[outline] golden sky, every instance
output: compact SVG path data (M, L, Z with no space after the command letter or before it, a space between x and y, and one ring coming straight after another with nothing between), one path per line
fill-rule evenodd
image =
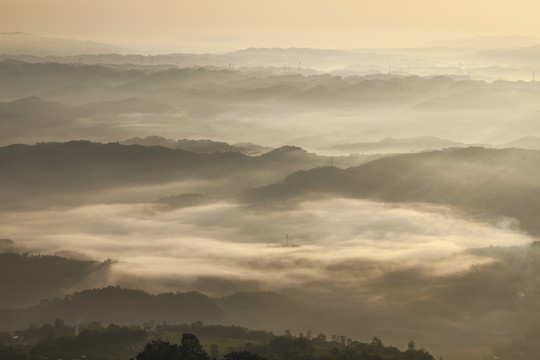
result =
M345 48L400 46L417 46L433 40L492 35L540 36L540 1L533 0L369 0L189 0L2 0L0 15L0 32L22 31L33 34L101 41L136 46L172 47L178 49L193 47L210 50L254 46Z

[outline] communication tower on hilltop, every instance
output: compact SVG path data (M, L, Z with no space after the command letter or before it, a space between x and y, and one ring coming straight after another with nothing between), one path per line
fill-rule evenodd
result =
M285 240L281 247L288 247L286 248L293 247L298 247L301 245L293 243L292 243L289 237L288 233L286 233Z

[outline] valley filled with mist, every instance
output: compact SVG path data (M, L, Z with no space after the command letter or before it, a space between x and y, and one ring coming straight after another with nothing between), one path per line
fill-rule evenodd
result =
M540 118L540 83L534 81L540 44L486 48L448 44L421 48L334 50L299 48L252 48L228 53L142 55L125 48L56 40L49 45L58 52L48 52L34 42L47 41L27 34L6 34L0 65L0 332L20 330L62 319L70 326L98 321L123 325L195 323L236 325L275 332L343 334L365 342L375 336L404 350L411 339L439 359L537 359L540 312L540 203L540 137L536 137Z

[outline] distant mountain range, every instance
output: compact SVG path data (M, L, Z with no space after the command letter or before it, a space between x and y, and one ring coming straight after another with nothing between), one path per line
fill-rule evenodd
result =
M98 42L40 36L21 32L5 32L0 34L0 54L17 55L50 56L67 56L87 54L113 53L124 54L137 53L137 50L115 45L102 43Z
M229 151L240 152L245 154L256 155L272 150L271 148L249 143L240 143L231 145L225 142L214 141L207 139L191 140L187 139L175 140L157 136L149 136L145 138L134 137L120 142L121 144L128 145L159 146L175 149L181 149L186 151L207 153L216 152L224 152Z
M454 39L442 39L430 42L425 45L429 46L433 46L465 48L478 48L482 49L493 48L512 48L533 46L540 44L540 38L536 37L519 36L513 35L511 36L487 36L473 37Z
M0 58L12 58L32 62L50 62L95 64L102 63L121 65L127 64L144 66L173 65L184 67L210 66L254 72L259 74L284 73L299 73L307 75L323 72L331 72L336 75L371 74L408 74L411 67L415 73L422 76L438 74L442 71L447 74L463 75L474 68L478 69L477 76L481 75L487 79L495 79L503 74L508 77L507 69L479 68L479 59L484 64L495 64L506 67L520 67L533 64L539 53L540 38L513 36L499 36L437 41L418 48L356 49L341 50L294 47L290 48L251 48L223 53L173 53L149 55L139 50L100 42L48 37L18 32L6 32L0 34ZM462 70L461 63L467 68Z
M527 136L520 138L510 142L501 145L498 147L519 148L533 150L540 150L540 137L534 136Z
M411 152L442 149L446 148L463 146L465 144L429 136L423 136L421 137L401 138L397 139L393 138L385 138L376 142L366 142L342 144L330 147L330 149L337 150L350 153L354 152L367 153L387 153L392 152L396 153Z
M489 61L492 63L507 64L523 63L533 65L532 69L535 69L538 63L538 59L540 55L540 44L537 44L533 46L506 48L485 49L474 54L474 58Z

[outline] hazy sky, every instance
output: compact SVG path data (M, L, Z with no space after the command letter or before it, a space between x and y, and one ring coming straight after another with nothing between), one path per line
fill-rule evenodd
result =
M412 46L442 38L454 38L490 35L509 35L540 36L537 14L540 9L540 3L535 0L382 0L375 1L355 0L188 0L112 0L3 0L0 13L0 32L22 31L34 34L102 41L161 49L212 51L257 46L340 48L355 48L381 46Z

